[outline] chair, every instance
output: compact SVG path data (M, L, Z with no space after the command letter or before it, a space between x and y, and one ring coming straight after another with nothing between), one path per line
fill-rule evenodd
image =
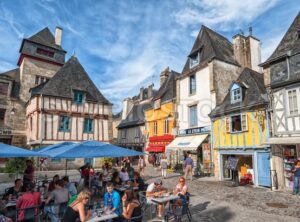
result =
M40 216L39 210L39 206L32 206L34 207L22 208L17 208L16 211L16 222L27 221L37 221L39 222L40 220L39 214ZM24 218L25 219L21 220L18 219L19 213L23 212L21 211L24 211Z
M191 213L189 209L190 200L190 196L191 195L187 194L186 199L186 203L181 204L183 205L176 206L175 210L174 208L174 204L170 203L169 206L169 211L165 213L165 221L167 221L168 222L172 217L177 221L183 217L185 215L187 215L189 222L193 221L192 220L192 216Z
M64 203L55 204L51 204L44 207L50 207L52 208L51 212L49 211L47 211L45 217L46 215L46 221L48 221L49 217L52 218L50 217L55 217L59 219L62 219L66 210L68 205L67 206L68 202L62 202Z
M143 213L144 216L146 211L147 212L148 209L149 211L149 213L151 220L153 219L152 214L152 207L151 207L152 205L151 204L147 202L146 191L140 191L138 192L139 198L139 200L141 205L141 209Z
M129 218L131 219L126 220L126 222L139 222L143 221L143 215L144 217L143 213L140 215L135 217Z

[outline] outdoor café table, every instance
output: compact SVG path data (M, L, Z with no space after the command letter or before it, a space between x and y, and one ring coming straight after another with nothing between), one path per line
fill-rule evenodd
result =
M179 199L179 196L177 195L168 195L170 196L166 196L151 198L151 201L158 204L163 204L168 202L172 200Z
M115 213L113 212L109 214L104 214L106 213L102 214L99 218L97 215L94 216L89 220L86 222L93 222L104 221L112 219L117 217L119 216Z
M132 188L127 186L123 186L121 187L114 187L114 189L118 191L123 192ZM133 190L137 190L140 188L136 187L132 187Z

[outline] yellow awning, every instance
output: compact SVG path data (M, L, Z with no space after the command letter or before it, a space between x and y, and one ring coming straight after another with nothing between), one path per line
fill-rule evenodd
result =
M168 145L166 147L167 150L178 150L189 151L196 150L206 138L207 138L208 134L200 134L202 135L185 136L177 137Z
M264 145L273 144L283 145L287 145L294 144L292 145L299 144L300 144L300 137L270 137L272 138L265 139L267 140L263 142Z

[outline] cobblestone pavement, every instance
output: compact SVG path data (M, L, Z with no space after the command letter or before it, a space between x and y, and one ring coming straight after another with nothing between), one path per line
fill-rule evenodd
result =
M232 187L230 182L220 182L205 178L198 178L200 179L195 179L191 182L188 180L187 182L191 195L191 207L190 207L193 217L193 221L216 222L239 222L243 221L252 222L289 222L300 221L300 196L294 196L288 193L274 192L264 188L260 188L249 186ZM178 178L180 174L168 173L168 178L163 180L164 186L171 190L178 182ZM146 179L148 183L160 177L160 171L149 167L146 168ZM267 205L275 205L273 207Z

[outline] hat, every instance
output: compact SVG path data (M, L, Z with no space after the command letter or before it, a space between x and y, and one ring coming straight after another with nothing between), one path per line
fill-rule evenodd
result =
M154 182L154 184L162 184L162 180L160 179L156 179Z

